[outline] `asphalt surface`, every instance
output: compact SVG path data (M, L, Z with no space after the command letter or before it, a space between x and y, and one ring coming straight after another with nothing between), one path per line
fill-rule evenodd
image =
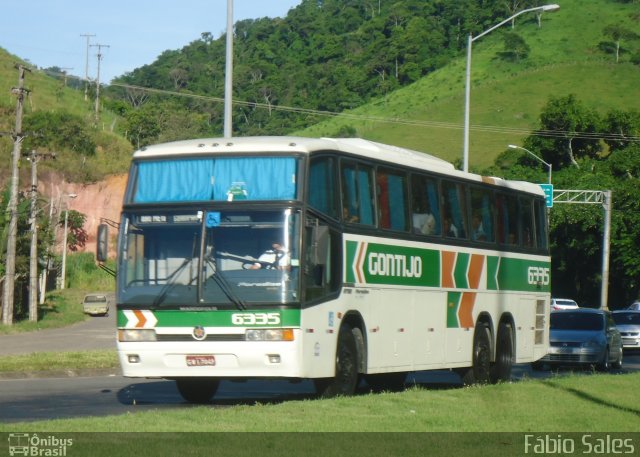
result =
M8 335L0 335L0 356L26 354L42 352L57 352L82 351L108 349L116 349L116 334L115 309L105 317L100 316L90 317L84 321L67 327L56 329L47 329L38 331Z

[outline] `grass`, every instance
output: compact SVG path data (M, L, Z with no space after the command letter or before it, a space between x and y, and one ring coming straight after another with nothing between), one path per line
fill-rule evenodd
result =
M81 302L84 295L90 292L114 290L114 279L95 265L93 254L87 253L72 253L67 258L67 288L54 290L46 294L45 303L38 306L38 322L30 322L22 311L19 315L13 326L0 325L0 334L11 334L63 327L85 320L87 316L83 313Z
M75 371L109 369L114 369L120 367L115 350L93 350L95 351L71 352L48 352L34 353L23 355L13 355L0 357L0 375L10 373L53 372Z
M92 432L97 431L124 432L261 432L488 432L637 432L640 415L640 397L628 393L634 391L640 381L640 374L608 375L597 374L588 376L576 375L487 386L434 390L416 386L400 393L367 394L323 400L311 399L270 404L242 404L225 408L208 406L130 413L115 416L31 422L0 425L0 431Z

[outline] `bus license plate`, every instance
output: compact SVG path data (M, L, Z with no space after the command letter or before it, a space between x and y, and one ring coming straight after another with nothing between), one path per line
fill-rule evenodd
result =
M186 360L187 366L191 367L198 366L215 366L215 359L214 355L187 355Z

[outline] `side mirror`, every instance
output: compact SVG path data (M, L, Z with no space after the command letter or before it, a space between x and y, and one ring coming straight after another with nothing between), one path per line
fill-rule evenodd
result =
M108 258L108 224L101 224L98 226L97 237L97 247L96 258L98 262L106 262Z

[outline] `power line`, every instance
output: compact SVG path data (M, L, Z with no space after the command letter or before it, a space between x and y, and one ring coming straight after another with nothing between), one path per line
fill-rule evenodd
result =
M449 122L385 117L345 112L336 112L325 110L320 110L282 105L270 105L265 103L244 101L235 99L232 105L303 114L324 117L331 117L347 119L358 121L365 121L421 127L460 130L464 129L462 124ZM558 130L533 129L521 127L511 127L484 125L471 125L471 130L479 132L521 135L529 135L554 138L593 139L600 139L633 143L640 142L640 136L619 134L606 132L585 132ZM218 103L224 103L224 99L220 97L193 94L113 82L109 85L126 89L137 90L155 94L181 97ZM52 71L48 74L57 74Z

